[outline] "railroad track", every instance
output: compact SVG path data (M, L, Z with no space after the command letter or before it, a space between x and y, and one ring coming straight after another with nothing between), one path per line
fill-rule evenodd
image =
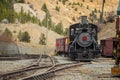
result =
M17 60L30 59L39 59L39 56L41 55L37 54L12 54L10 55L0 55L0 60ZM42 55L42 57L46 57L46 55Z
M5 60L3 61L8 60L20 60L22 58L18 57L0 57L0 60Z
M38 74L37 74L30 76L20 79L21 80L45 80L51 77L54 77L56 72L57 72L70 68L78 66L87 65L85 64L90 64L90 62L85 62L87 63L75 63L61 64L57 64L50 69L49 69L46 71L42 73Z
M77 63L73 62L75 63L68 63L60 64L58 63L57 65L54 59L50 56L46 56L49 57L50 61L52 64L48 65L44 66L46 65L42 66L40 64L43 57L41 55L40 58L35 62L37 63L32 64L21 69L10 72L5 73L1 74L0 75L0 80L7 80L16 79L14 80L21 78L20 80L44 80L51 77L55 76L55 72L56 72L66 69L71 68L76 66L80 66L88 64L89 64L91 63L86 63L88 62L84 63L80 63L76 62ZM43 70L41 71L42 73L39 72L38 74L35 74L37 70L38 72L39 70ZM25 73L29 73L29 76L28 74L26 75L27 74ZM26 76L22 76L24 75ZM23 78L21 77L25 77ZM27 76L29 77L26 77Z
M37 63L32 64L18 70L17 70L10 72L0 74L0 80L9 80L7 79L11 80L9 79L22 75L27 72L39 70L37 69L44 69L48 68L48 70L52 69L53 66L54 68L55 63L53 59L49 56L46 57L49 57L52 63L53 64L49 65L41 66L40 63L43 57L41 55L40 58L35 62Z

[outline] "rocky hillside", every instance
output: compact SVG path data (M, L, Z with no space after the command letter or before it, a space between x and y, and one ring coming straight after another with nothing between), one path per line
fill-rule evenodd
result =
M64 29L65 28L69 26L69 25L74 23L76 22L80 22L80 17L81 15L85 15L89 16L89 14L93 11L97 11L97 19L99 19L99 17L102 5L102 0L26 0L26 4L27 3L33 6L33 8L36 12L38 16L39 14L40 19L42 20L45 15L44 11L41 10L41 6L42 8L43 4L46 4L49 11L50 11L51 17L54 23L55 21L56 25L58 22L62 21ZM116 12L117 7L118 3L118 0L106 0L105 4L104 13L104 17L106 16L107 12L112 11L112 10Z
M42 10L41 9L44 3L45 4L46 4L49 11L50 11L51 17L54 23L55 21L56 25L58 22L62 21L64 29L65 28L70 26L68 25L78 22L80 22L80 16L85 15L87 15L89 18L89 14L93 11L96 11L97 18L99 19L100 12L98 11L101 11L102 4L102 0L35 0L37 1L33 0L26 0L26 4L32 5L33 6L33 10L36 12L36 16L38 16L42 22L42 20L43 20L45 16L45 12ZM99 40L101 39L115 36L115 23L106 23L108 24L101 25L101 30L99 34ZM118 4L118 0L107 0L105 1L104 12L104 18L106 17L108 12L113 11L114 11L116 15L116 12Z

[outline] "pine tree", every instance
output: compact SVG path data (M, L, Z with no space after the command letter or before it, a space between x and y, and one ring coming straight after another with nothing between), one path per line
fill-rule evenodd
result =
M93 10L89 15L89 19L90 19L92 23L97 20L97 16Z
M12 37L12 33L7 27L3 33L3 35L8 37Z
M44 45L46 45L46 38L44 33L42 33L40 39L39 44Z
M63 29L62 22L61 22L57 24L55 28L55 32L57 32L59 34L63 34Z
M30 38L29 33L25 31L26 32L22 32L20 31L18 35L18 39L23 42L30 42Z

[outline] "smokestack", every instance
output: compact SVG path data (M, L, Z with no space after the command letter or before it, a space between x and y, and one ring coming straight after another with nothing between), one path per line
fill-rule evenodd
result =
M87 16L81 16L81 23L83 24L87 24L88 23Z

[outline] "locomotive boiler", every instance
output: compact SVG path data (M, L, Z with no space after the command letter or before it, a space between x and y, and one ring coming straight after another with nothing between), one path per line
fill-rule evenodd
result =
M91 23L89 23L87 22L87 18L86 16L82 16L82 20L81 23L74 24L70 26L69 31L70 43L68 47L68 53L69 57L75 60L91 60L98 56L100 52L100 51L97 40L98 28L97 26Z

